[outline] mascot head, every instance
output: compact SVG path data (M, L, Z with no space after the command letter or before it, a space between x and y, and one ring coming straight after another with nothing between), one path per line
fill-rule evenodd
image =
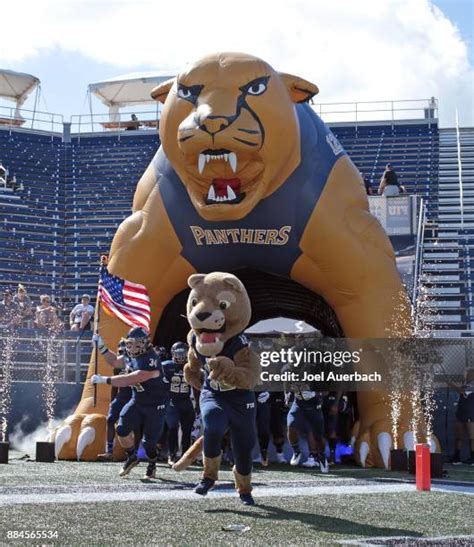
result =
M242 282L235 276L228 273L215 272L208 274L192 274L187 281L191 289L187 303L187 317L191 327L196 336L196 348L199 353L206 356L213 356L219 354L222 350L226 341L240 333L248 326L251 316L251 306L248 294Z
M160 124L160 138L167 157L185 185L196 210L207 220L235 220L245 217L259 201L272 193L284 182L300 162L300 138L295 103L306 102L318 92L318 88L313 84L295 76L276 72L270 65L258 58L240 53L219 53L202 58L173 79L159 85L152 92L152 97L164 103Z

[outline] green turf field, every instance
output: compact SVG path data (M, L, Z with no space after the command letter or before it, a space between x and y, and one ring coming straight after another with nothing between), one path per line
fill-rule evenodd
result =
M177 474L163 465L159 466L158 480L148 483L141 482L144 464L133 470L132 475L124 480L117 476L120 464L61 462L47 464L14 460L8 465L0 466L0 544L11 545L315 545L333 545L360 538L393 537L403 536L412 538L471 535L469 539L445 540L446 544L473 545L474 539L474 468L465 466L457 468L448 466L449 477L461 481L457 488L471 490L471 495L442 490L425 493L416 492L407 474L354 468L336 468L329 476L313 471L280 466L264 470L256 470L254 478L257 507L248 508L241 505L231 487L231 474L228 468L222 472L220 486L204 499L189 492L199 477L200 469L196 468ZM25 540L26 531L56 531L58 537L38 542ZM222 530L228 524L246 525L251 529L240 534ZM24 538L11 539L12 531ZM465 481L473 481L470 489Z

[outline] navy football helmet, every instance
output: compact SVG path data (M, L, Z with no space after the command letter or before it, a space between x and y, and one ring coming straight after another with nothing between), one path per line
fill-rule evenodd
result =
M125 345L127 353L132 357L136 357L146 352L150 345L150 340L148 332L142 327L133 327L128 333L125 340Z
M187 361L188 345L183 342L175 342L171 348L171 354L172 358L177 364L184 365Z

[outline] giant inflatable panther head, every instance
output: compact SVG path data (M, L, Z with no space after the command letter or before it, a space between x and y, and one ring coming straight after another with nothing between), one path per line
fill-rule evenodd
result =
M160 138L167 157L184 183L196 209L207 220L240 219L249 213L259 201L273 192L283 183L300 162L300 134L294 104L307 101L319 91L316 85L295 76L277 72L267 63L250 55L221 53L201 59L179 74L177 78L161 84L153 90L152 96L165 104L160 121Z

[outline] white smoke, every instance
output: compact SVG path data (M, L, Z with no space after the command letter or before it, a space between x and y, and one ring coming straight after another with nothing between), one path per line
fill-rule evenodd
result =
M27 455L34 457L36 452L36 442L48 442L51 434L54 429L59 426L66 416L72 414L74 409L70 409L63 413L61 417L55 417L49 429L47 420L41 423L33 432L25 433L23 429L28 420L28 416L23 416L21 420L15 426L12 433L9 436L10 448Z

